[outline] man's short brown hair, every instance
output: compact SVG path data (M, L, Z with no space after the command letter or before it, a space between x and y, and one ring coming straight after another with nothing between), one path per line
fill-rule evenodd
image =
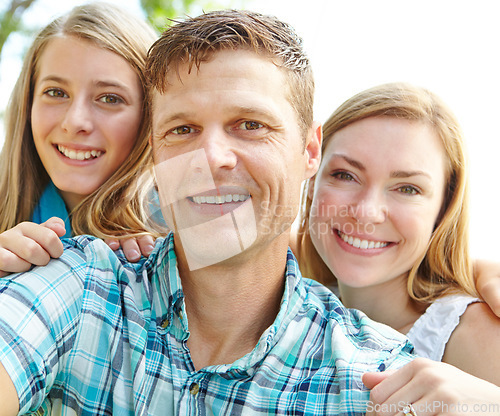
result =
M214 53L223 50L249 49L268 57L276 65L284 70L288 88L287 98L298 115L298 122L304 137L313 123L314 83L311 66L304 52L302 39L297 35L292 27L276 18L249 11L223 10L208 13L192 18L177 22L166 30L150 49L147 64L147 77L152 88L164 93L167 87L167 74L171 71L178 71L179 65L188 64L190 72L193 66L199 68L200 64L209 60Z

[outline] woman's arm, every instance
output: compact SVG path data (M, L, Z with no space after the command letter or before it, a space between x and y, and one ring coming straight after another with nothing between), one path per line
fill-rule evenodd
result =
M2 364L0 362L0 404L1 402L0 411L0 416L4 416L17 415L19 408L19 403L16 389L10 377Z
M500 263L486 260L474 260L474 278L476 283L476 287L480 295L489 306L496 316L500 317Z
M448 364L423 358L418 358L396 371L390 371L379 373L364 373L363 382L371 391L366 416L387 416L400 415L406 405L411 404L417 415L434 416L444 415L449 416L462 416L466 414L496 416L500 415L500 387L462 371L455 367Z
M452 334L446 346L445 352L442 360L459 368L473 375L481 378L500 386L500 361L496 359L500 350L500 320L485 303L478 302L469 305L465 312L460 319L460 323Z

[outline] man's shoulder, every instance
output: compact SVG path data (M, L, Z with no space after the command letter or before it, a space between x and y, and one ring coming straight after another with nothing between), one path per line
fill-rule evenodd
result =
M406 361L412 358L413 347L404 335L386 325L373 321L362 312L358 310L346 308L334 293L329 289L319 283L309 279L304 279L307 295L305 299L305 308L312 308L318 324L325 330L325 338L328 338L335 350L347 355L351 353L356 360L363 360L362 356L366 357L366 360L374 359L381 362L393 359L397 356L407 357Z

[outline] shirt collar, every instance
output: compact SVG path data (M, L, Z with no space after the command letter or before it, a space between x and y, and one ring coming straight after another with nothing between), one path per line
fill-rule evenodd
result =
M263 333L254 349L243 357L231 364L212 366L202 370L220 373L231 373L244 375L252 373L254 369L265 357L274 345L279 341L290 322L295 318L302 306L306 296L306 292L296 259L290 249L288 248L286 269L284 274L285 284L279 312L273 324ZM175 254L173 233L170 233L164 240L158 241L155 250L146 263L149 275L158 281L156 286L159 293L159 301L163 304L161 308L164 314L171 318L175 311L184 308L184 296L182 285L177 266L177 259Z

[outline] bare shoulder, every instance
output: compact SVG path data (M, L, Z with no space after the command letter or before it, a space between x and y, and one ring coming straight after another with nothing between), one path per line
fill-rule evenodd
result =
M500 363L496 358L500 349L500 320L485 303L479 302L470 305L462 316L459 324L452 334L448 343L447 343L443 361L453 365L469 373L494 383L500 386Z

